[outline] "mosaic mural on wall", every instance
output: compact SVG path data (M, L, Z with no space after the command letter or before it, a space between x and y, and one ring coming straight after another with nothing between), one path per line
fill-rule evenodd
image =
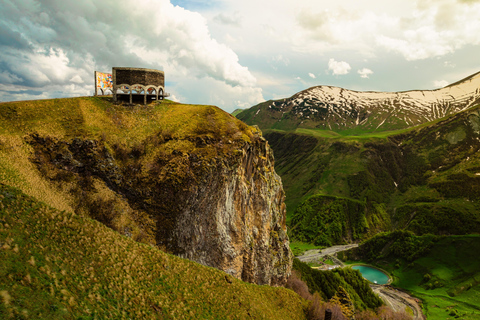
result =
M113 83L112 74L104 73L96 71L95 73L96 81L96 88L95 92L97 95L97 91L99 88L102 92L102 94L105 94L106 90L111 90L109 91L113 92Z

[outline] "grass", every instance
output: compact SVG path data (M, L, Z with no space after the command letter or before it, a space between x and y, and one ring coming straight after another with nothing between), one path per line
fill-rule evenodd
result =
M373 264L386 270L394 277L392 285L406 290L414 296L422 299L424 312L428 319L452 319L456 318L467 319L478 319L480 315L480 259L477 254L480 249L480 235L467 235L463 236L446 236L434 241L430 248L412 261L408 261L393 255L379 257ZM385 248L382 253L389 252Z
M463 319L478 319L480 315L480 266L480 259L476 254L480 249L480 235L470 236L453 236L442 239L423 257L416 260L411 264L402 264L401 268L394 270L393 274L396 278L394 285L408 290L414 295L423 300L427 317L433 319L453 319L453 315L458 315Z
M184 138L202 127L204 116L208 116L209 126L213 124L223 133L235 129L244 134L241 138L247 139L251 129L232 116L213 106L181 104L167 100L160 103L152 103L146 106L140 105L129 106L113 104L110 97L82 97L73 98L0 103L0 135L23 135L36 132L42 135L47 135L59 137L78 136L97 138L104 133L108 134L108 138L114 142L124 142L130 144L145 138L161 129L174 132L179 139ZM232 125L236 128L228 128Z
M290 249L291 249L294 256L298 256L303 255L306 251L310 250L321 249L325 247L320 246L316 246L312 244L301 242L302 241L291 240L290 243Z
M147 105L114 105L109 97L83 97L67 99L0 103L0 262L0 318L67 319L187 319L304 318L305 301L289 290L249 284L238 280L221 271L167 254L158 249L166 238L157 235L155 227L168 229L178 203L187 203L171 194L185 194L197 185L208 185L203 179L216 169L236 164L246 144L258 142L260 132L214 106L179 104L168 100ZM258 156L259 162L256 168L263 170L274 170L264 164L266 157Z
M381 219L367 217L369 229L374 232L390 230L394 228L405 228L420 234L430 233L441 234L466 234L480 231L479 199L480 189L480 155L480 146L476 124L479 120L478 105L464 112L407 129L377 132L359 131L352 135L349 131L337 132L302 128L292 132L277 130L267 130L265 136L274 150L276 160L275 167L282 179L286 194L287 222L292 229L295 213L311 196L324 195L358 200L365 203L366 212L379 212Z
M266 319L304 319L305 302L290 290L250 284L237 280L221 271L167 254L151 246L138 243L113 231L96 221L65 211L60 211L26 195L18 189L0 183L0 275L0 319L35 319L186 319L243 319L247 318Z
M167 100L157 103L130 106L113 104L110 97L82 97L74 98L0 103L0 182L19 188L24 192L58 209L71 212L78 211L78 189L83 191L84 187L79 188L72 180L58 182L59 173L65 173L64 168L51 169L51 162L55 162L59 151L50 147L43 148L34 148L28 139L34 135L59 141L68 141L78 138L84 141L91 140L100 142L110 154L116 156L118 151L123 152L124 160L121 164L117 157L115 164L127 167L136 166L144 179L152 168L158 167L157 161L162 157L169 159L175 153L181 161L184 154L195 153L201 161L235 153L237 146L249 142L256 129L248 126L227 113L214 106L180 104ZM93 185L95 193L102 195L109 191L106 185L102 185ZM117 211L125 213L125 199L118 198L121 203ZM142 159L141 163L131 155L138 149ZM178 176L186 175L180 164L177 171ZM196 138L206 142L204 146L198 147ZM133 212L130 220L138 220ZM52 161L42 161L48 158ZM171 173L169 178L175 178Z

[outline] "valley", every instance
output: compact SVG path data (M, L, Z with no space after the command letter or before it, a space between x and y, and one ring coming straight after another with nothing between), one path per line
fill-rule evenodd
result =
M480 179L480 105L478 100L479 74L477 73L447 87L431 91L414 91L395 93L352 92L339 88L321 86L305 90L287 99L266 102L237 114L238 118L260 127L275 153L275 167L282 179L286 193L287 221L292 241L323 247L360 245L339 255L343 259L371 263L394 274L393 285L406 291L423 301L423 313L430 319L447 319L457 316L475 320L478 304L470 301L479 287L473 270L480 260L473 251L453 249L455 239L474 239L480 232ZM427 274L434 274L443 293L428 293L424 290L435 290L436 284L420 279ZM446 92L450 92L450 108L436 109L439 105L436 99ZM468 267L453 266L451 262L459 259L455 250L469 260ZM468 282L471 293L452 294L463 280ZM380 246L372 247L370 241L389 234ZM435 243L421 245L436 237L447 246L442 249ZM421 256L429 252L438 252L430 260L424 261ZM410 239L392 246L397 236L403 239ZM452 250L446 257L441 257L441 250ZM388 104L374 100L392 98ZM410 246L419 246L416 251Z
M370 282L371 289L383 300L386 305L390 307L395 311L402 311L411 310L414 320L419 320L424 319L422 309L414 298L405 292L399 291L387 285L378 285ZM322 258L326 257L337 256L338 253L346 251L358 247L358 244L351 244L347 245L338 245L326 248L306 251L303 255L295 257L300 261L312 265L318 265ZM348 267L348 265L344 265L341 261L335 259L333 267ZM315 269L319 267L311 267Z
M454 316L473 320L480 312L476 301L480 284L477 272L480 260L471 254L479 244L480 222L480 134L479 73L440 90L398 93L380 97L373 93L355 93L324 87L304 91L284 106L297 111L269 126L258 107L236 112L239 119L256 109L256 120L247 124L213 106L179 104L168 100L143 106L114 104L109 97L89 97L2 103L0 107L0 256L6 263L1 269L1 313L13 318L32 314L39 318L76 316L87 319L106 316L146 318L188 318L198 314L202 318L262 317L261 296L269 294L267 318L316 319L323 316L326 308L333 308L337 318L375 319L381 316L394 319L422 318L447 319ZM305 263L321 259L330 264L368 263L393 275L392 288L370 285L358 271L347 268L315 270ZM300 119L305 105L300 99L332 100L321 117ZM222 296L228 308L222 311L211 304ZM327 112L339 113L339 104L356 110L342 110L342 121ZM39 295L31 305L21 301L29 294ZM209 302L201 305L191 292ZM388 100L390 108L374 109ZM308 252L294 260L292 253ZM376 292L395 310L386 307ZM404 113L403 122L392 121ZM107 237L112 245L95 236ZM119 300L129 305L121 308ZM118 248L126 248L122 256Z

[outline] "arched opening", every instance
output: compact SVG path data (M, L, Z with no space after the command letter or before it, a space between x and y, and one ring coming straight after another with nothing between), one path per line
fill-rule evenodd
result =
M145 90L143 86L138 84L134 84L136 85L132 85L131 89L131 93L134 94L144 94L145 92Z
M157 100L158 100L158 98L157 94L158 90L153 86L151 86L147 88L147 100L146 98L147 103Z

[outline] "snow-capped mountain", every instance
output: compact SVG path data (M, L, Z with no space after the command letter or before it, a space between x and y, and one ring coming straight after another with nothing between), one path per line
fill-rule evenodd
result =
M256 124L263 128L275 128L289 130L300 127L322 129L337 131L350 130L356 128L369 131L378 130L388 130L405 128L434 120L466 109L480 102L480 72L444 88L433 90L419 90L400 92L360 92L329 86L316 86L298 93L289 98L280 100L264 102L241 113L236 117L250 124Z

